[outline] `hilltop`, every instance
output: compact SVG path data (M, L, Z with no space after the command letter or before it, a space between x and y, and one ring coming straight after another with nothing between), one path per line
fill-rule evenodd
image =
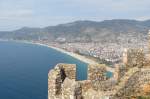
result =
M100 22L92 21L86 21L88 20L82 21L77 21L69 23L56 25L57 26L50 26L42 28L36 28L24 27L20 29L12 31L1 31L0 34L0 38L2 39L6 39L25 40L39 40L53 41L57 41L62 39L68 42L103 42L107 41L116 42L121 41L119 40L124 38L123 37L128 35L132 35L136 38L139 34L140 35L140 39L143 39L143 36L145 36L147 32L150 28L150 20L142 21L133 20L123 19L115 19L113 20L105 20Z

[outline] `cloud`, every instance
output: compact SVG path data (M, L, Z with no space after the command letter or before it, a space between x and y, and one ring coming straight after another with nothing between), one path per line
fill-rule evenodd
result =
M139 16L141 17L137 17L136 19L142 21L146 20L150 20L150 16Z
M33 11L29 9L19 9L17 10L10 10L12 11L8 10L0 10L0 19L13 19L16 18L14 19L19 18L17 19L21 18L25 18L30 17L33 15Z
M15 25L16 27L29 26L33 27L36 26L43 26L54 25L68 22L78 20L91 20L100 21L110 19L141 19L139 20L149 19L150 17L149 10L150 12L150 0L0 0L0 27L4 27L4 23L6 27L7 26L7 24L12 24L8 26L10 30L11 26L12 26L12 30L13 29Z

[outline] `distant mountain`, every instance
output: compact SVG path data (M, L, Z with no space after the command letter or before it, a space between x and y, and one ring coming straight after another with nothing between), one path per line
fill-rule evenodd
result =
M27 40L39 40L58 41L63 39L64 40L68 42L88 42L92 41L96 42L108 40L111 41L115 41L119 36L124 35L124 36L130 34L134 35L136 37L138 34L143 35L147 34L147 33L150 28L150 20L142 21L131 20L123 19L117 19L113 20L105 20L101 22L89 21L77 21L70 23L62 24L55 26L50 26L43 28L31 28L25 27L18 30L6 32L0 32L0 38L7 39Z

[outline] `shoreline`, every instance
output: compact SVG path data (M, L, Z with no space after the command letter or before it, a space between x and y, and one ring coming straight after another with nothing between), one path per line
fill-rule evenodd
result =
M68 55L81 61L88 64L99 64L93 60L89 59L84 56L71 52L69 52L60 48L55 47L51 46L47 46L49 47L60 52Z
M59 52L63 53L72 57L76 59L89 65L90 63L92 65L99 64L99 63L84 56L71 52L69 52L63 49L56 47L55 47L48 45L40 43L34 42L25 42L27 43L36 44L41 46L45 46L46 47L51 48ZM107 71L114 73L115 71L115 69L110 67L106 66Z
M78 60L87 64L99 64L99 63L84 56L71 52L69 52L63 49L56 47L41 43L37 42L28 41L24 41L10 40L0 40L1 41L12 41L20 43L34 44L41 46L47 47L55 50L61 53L63 53L72 57ZM114 68L113 68L106 66L107 70L107 71L114 72L115 72Z
M56 47L48 45L41 43L36 43L32 42L32 44L37 44L38 45L47 47L55 50L59 52L63 53L72 57L78 60L88 64L99 64L93 60L89 59L84 56L71 52L69 52L63 49ZM28 43L27 41L26 43ZM29 41L29 43L30 43L30 42Z
M46 47L53 49L59 52L63 53L72 57L78 60L87 64L99 64L99 63L84 56L71 52L65 50L60 48L56 47L41 43L37 42L27 41L21 41L17 40L19 41L15 40L13 40L11 41L22 43L33 44L34 44ZM1 41L10 41L12 40L0 40Z

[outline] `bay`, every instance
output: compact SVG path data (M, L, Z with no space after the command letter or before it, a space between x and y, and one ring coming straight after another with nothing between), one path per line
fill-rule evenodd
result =
M8 42L10 41L5 42L1 41L0 44L0 99L47 99L48 85L48 73L50 69L54 68L55 65L59 63L64 63L77 64L77 80L83 80L87 79L87 64L76 59L68 55L62 53L50 48L38 45L21 43L15 42Z

